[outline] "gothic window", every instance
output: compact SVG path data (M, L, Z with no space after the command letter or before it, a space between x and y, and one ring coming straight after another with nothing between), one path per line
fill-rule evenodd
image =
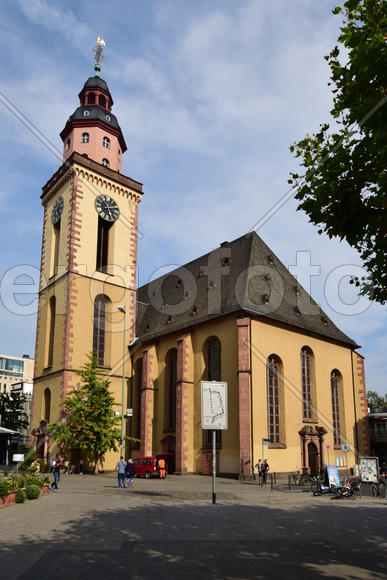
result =
M94 305L93 332L93 353L99 366L105 366L106 350L106 311L108 299L105 295L99 295L95 298Z
M177 349L171 349L168 353L166 359L166 375L167 379L166 390L166 428L171 431L175 431L176 425L176 390L177 368Z
M49 423L50 419L51 397L51 392L49 388L44 389L43 405L43 409L42 418L43 419L48 423Z
M312 354L311 350L305 347L301 351L301 367L302 389L303 419L313 419L312 402L312 381L311 372L313 354Z
M210 337L206 343L204 348L205 364L204 380L211 381L221 381L221 345L220 340L216 337ZM203 446L207 448L212 448L212 430L204 430L204 437ZM216 430L216 447L221 449L222 443L222 434L221 430Z
M102 143L104 148L110 149L110 139L106 136L104 136L103 139Z
M103 159L102 160L102 165L106 167L109 167L110 165L109 160L105 158Z
M219 339L216 337L211 337L207 342L205 355L206 357L206 370L205 374L206 376L205 380L212 381L221 381L221 345Z
M98 224L97 247L97 254L96 269L99 271L106 272L108 264L109 240L109 231L112 224L98 216Z
M89 133L85 132L82 135L82 143L89 143Z
M88 104L95 104L96 100L96 96L95 93L91 92L90 94L89 92L88 99Z
M48 323L48 332L49 330L48 344L47 367L51 367L53 363L54 346L55 330L56 305L56 300L55 296L52 296L49 301L49 309L48 314L49 318Z
M333 421L334 443L335 446L339 446L341 443L340 413L340 399L339 395L340 379L340 373L334 369L331 374L331 391L332 411Z
M279 382L280 370L280 363L278 357L272 356L268 358L266 365L267 373L267 393L268 415L268 436L272 443L276 444L280 443L280 392Z
M60 238L61 224L61 218L60 220L53 225L53 242L52 240L53 254L52 261L51 276L54 276L56 274L59 261Z
M103 95L99 95L99 105L102 107L106 108L106 97Z
M136 381L135 379L136 391L136 437L140 439L141 431L141 392L142 388L143 366L143 359L141 358L136 362L135 373Z

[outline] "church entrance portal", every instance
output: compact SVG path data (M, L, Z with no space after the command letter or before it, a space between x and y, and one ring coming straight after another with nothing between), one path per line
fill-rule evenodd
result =
M313 443L309 443L308 446L308 459L310 474L313 476L318 474L321 466L319 464L319 454L316 445Z

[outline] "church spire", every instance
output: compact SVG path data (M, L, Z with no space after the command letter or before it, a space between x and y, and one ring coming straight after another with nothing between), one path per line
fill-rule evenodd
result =
M95 62L94 66L95 76L88 78L79 94L80 105L70 117L60 135L64 144L63 156L66 161L74 151L97 162L106 167L118 172L122 172L122 156L127 148L124 137L116 117L112 112L113 100L106 82L100 77L101 61L104 57L103 52L106 42L99 36L93 49Z

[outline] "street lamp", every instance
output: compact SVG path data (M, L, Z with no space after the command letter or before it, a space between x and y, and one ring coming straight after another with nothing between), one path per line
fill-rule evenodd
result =
M126 347L125 341L126 331L126 307L119 305L117 310L124 314L123 342L123 350L122 373L122 394L121 417L121 432L120 451L120 455L124 458L124 410L125 388L125 369Z

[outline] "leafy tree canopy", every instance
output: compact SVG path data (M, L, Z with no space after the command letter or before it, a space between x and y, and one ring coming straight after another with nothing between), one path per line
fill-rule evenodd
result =
M373 409L378 408L382 408L387 406L387 394L383 395L379 395L377 392L370 390L371 391L367 391L367 403L369 407Z
M17 393L0 393L0 423L2 427L17 431L25 429L28 425L28 420L24 408L26 400L26 395L21 393L15 392Z
M292 173L289 181L297 190L296 198L301 202L298 207L306 212L313 224L319 226L319 232L344 239L360 253L366 273L365 277L351 280L359 287L361 293L383 304L387 299L387 220L386 215L387 163L387 3L383 0L347 0L344 5L333 10L334 14L344 14L344 20L337 46L325 57L330 67L334 106L331 112L335 125L331 130L329 123L321 124L319 132L309 135L290 147L304 169L303 175Z
M117 450L117 443L120 439L120 429L116 426L121 420L114 415L113 407L116 403L113 396L109 390L109 380L97 378L97 363L94 356L89 355L89 361L77 373L81 378L81 382L74 390L70 392L63 405L65 416L62 421L49 425L49 430L56 441L68 449L77 449L92 452L95 462L96 471L99 462L107 451Z

